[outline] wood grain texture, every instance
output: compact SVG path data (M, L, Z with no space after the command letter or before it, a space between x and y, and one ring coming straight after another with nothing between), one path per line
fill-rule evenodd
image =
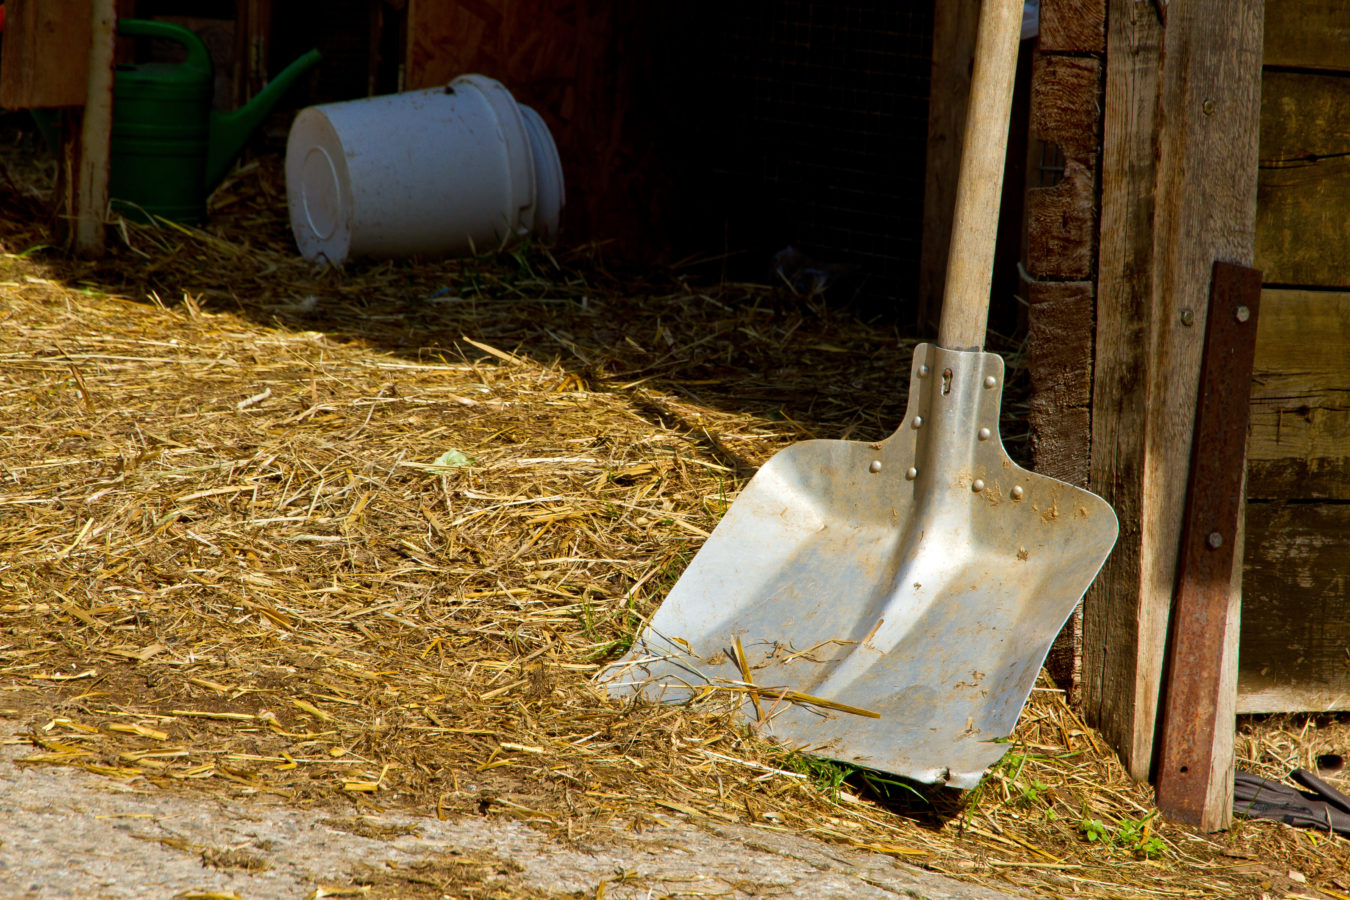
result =
M1245 713L1350 709L1350 594L1350 505L1337 503L1253 502L1248 505L1243 604L1243 633L1240 653L1238 712Z
M1263 294L1252 396L1248 496L1258 500L1293 499L1350 500L1350 293L1267 289Z
M1344 0L1266 0L1264 52L1264 63L1269 66L1294 67L1350 71L1350 10Z
M1027 270L1034 278L1086 279L1091 277L1095 258L1095 240L1097 225L1095 158L1086 160L1066 159L1062 181L1052 187L1032 188L1027 193Z
M952 350L978 350L984 346L995 251L1023 4L1018 0L982 0L961 162L937 344Z
M1032 436L1033 464L1037 472L1080 486L1087 486L1090 457L1092 361L1094 330L1094 294L1092 282L1033 282L1028 289L1028 328L1026 365L1033 384L1027 422ZM1082 617L1081 608L1073 613L1049 650L1044 666L1054 682L1076 699L1081 678Z
M1158 114L1162 29L1156 17L1130 0L1112 0L1109 10L1103 130L1101 208L1090 471L1090 488L1112 503L1122 528L1117 544L1084 600L1082 687L1086 714L1121 754L1132 774L1147 773L1151 739L1142 735L1156 705L1139 707L1140 696L1156 696L1156 685L1139 684L1140 589L1143 516L1144 438L1147 391L1145 355L1152 313L1153 224L1156 180L1154 145Z
M80 146L74 207L69 212L75 224L73 246L78 253L98 256L103 252L106 234L105 219L109 197L110 147L113 120L114 57L117 23L116 0L92 0L90 12L91 47L87 62L87 84L81 128Z
M1088 484L1094 323L1094 294L1091 282L1033 282L1028 289L1029 310L1026 365L1031 379L1030 422L1035 471L1083 487Z
M1267 72L1264 79L1261 120L1261 162L1256 257L1268 284L1311 286L1350 287L1350 265L1346 261L1350 242L1350 162L1350 75Z
M90 42L91 0L7 0L3 52L0 56L0 107L14 109L80 106L84 104L88 77L87 61Z
M1096 199L1100 133L1099 100L1101 62L1093 58L1055 57L1038 54L1034 71L1031 105L1031 129L1035 138L1058 146L1066 162L1062 180L1052 187L1031 187L1027 197L1027 269L1034 277L1082 280L1092 276L1096 249L1097 211Z
M1038 49L1045 53L1101 53L1105 51L1106 21L1107 5L1106 0L1042 0L1040 7L1040 28Z
M1254 240L1263 4L1255 0L1235 4L1204 0L1169 6L1165 48L1153 5L1112 0L1109 9L1097 351L1094 397L1092 485L1112 501L1123 526L1120 542L1085 605L1084 679L1088 712L1120 752L1129 773L1142 780L1150 775L1167 618L1174 588L1210 270L1215 259L1250 265ZM1196 328L1182 325L1182 309L1194 310Z
M1164 652L1164 628L1175 590L1179 544L1189 472L1205 316L1214 261L1252 264L1256 219L1263 0L1238 2L1170 4L1160 97L1165 122L1159 140L1158 195L1166 199L1156 211L1153 292L1154 326L1152 332L1143 492L1145 522L1141 555L1139 685L1148 719L1140 719L1139 744L1152 741L1157 698L1156 685ZM1148 756L1141 756L1130 765L1137 777L1145 774ZM1195 327L1184 326L1181 311L1194 310Z
M950 0L935 5L922 235L918 291L917 326L920 334L935 334L940 316L957 185L980 3L976 0Z
M1102 63L1094 58L1048 56L1039 52L1034 66L1031 108L1031 126L1033 134L1042 140L1055 143L1068 159L1084 161L1096 157L1100 144L1100 121L1099 106Z

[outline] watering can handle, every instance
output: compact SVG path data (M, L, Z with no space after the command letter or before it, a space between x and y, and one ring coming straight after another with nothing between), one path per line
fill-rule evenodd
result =
M984 346L1012 95L1024 0L982 0L958 185L938 341L943 348L955 350L979 350Z
M188 53L183 65L193 68L211 72L213 68L208 50L199 38L186 28L170 23L146 20L122 19L118 23L118 35L125 37L143 37L163 39L173 41L183 46Z

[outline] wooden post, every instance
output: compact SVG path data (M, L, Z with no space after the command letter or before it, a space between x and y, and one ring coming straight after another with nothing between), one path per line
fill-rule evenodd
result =
M114 69L113 64L116 29L116 0L93 0L91 12L91 44L88 59L88 78L81 132L74 207L71 211L74 222L74 247L78 253L99 254L104 249L105 233L104 222L107 208L113 104Z
M1152 767L1164 644L1176 573L1211 266L1216 259L1251 265L1254 241L1263 11L1262 0L1191 0L1168 3L1165 26L1155 4L1109 0L1091 479L1091 486L1112 503L1121 522L1120 541L1084 604L1084 700L1090 719L1101 727L1134 778L1147 779Z
M1089 482L1095 290L1092 280L1096 263L1102 103L1101 88L1105 42L1106 0L1042 0L1030 96L1030 159L1026 206L1026 272L1033 280L1025 288L1028 331L1026 364L1033 390L1028 417L1035 470L1085 488ZM1081 682L1082 608L1073 613L1047 656L1045 668L1057 684L1076 700ZM1056 160L1063 166L1057 182L1053 168Z

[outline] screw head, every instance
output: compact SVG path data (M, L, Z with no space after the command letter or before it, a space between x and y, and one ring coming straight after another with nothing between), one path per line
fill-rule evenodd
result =
M873 460L869 466L869 471L874 474L879 473L882 469L882 462L879 460Z
M978 430L977 434L979 441L987 441L991 436L991 430L987 427L983 427Z
M915 416L912 422L912 428L917 429L921 428L923 424L923 418L920 416Z
M985 488L985 480L976 478L972 484L972 490L977 493L982 492Z
M906 471L905 475L906 479L911 481L916 479L918 473L917 468L913 467L909 467Z
M1223 537L1220 532L1214 531L1207 536L1206 542L1211 549L1219 549L1223 543Z
M993 389L997 384L997 379L991 375L990 376L986 376L983 382L985 389Z
M1016 485L1011 488L1010 495L1013 500L1021 500L1024 495L1024 490L1021 485Z
M1239 305L1235 311L1235 319L1240 323L1246 323L1250 318L1250 309L1245 305Z
M1185 308L1180 311L1180 320L1183 326L1191 327L1194 322L1194 313L1192 309L1188 308Z

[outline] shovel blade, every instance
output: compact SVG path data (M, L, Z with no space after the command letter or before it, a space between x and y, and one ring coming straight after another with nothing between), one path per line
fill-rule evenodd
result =
M1006 454L997 433L1003 363L995 354L917 346L907 414L899 430L883 442L808 441L779 452L748 483L626 656L601 675L615 694L636 692L655 702L682 702L713 688L738 692L741 713L765 735L807 752L922 781L970 789L1000 757L1053 640L1099 570L1115 541L1118 525L1109 504L1089 491L1019 468Z

